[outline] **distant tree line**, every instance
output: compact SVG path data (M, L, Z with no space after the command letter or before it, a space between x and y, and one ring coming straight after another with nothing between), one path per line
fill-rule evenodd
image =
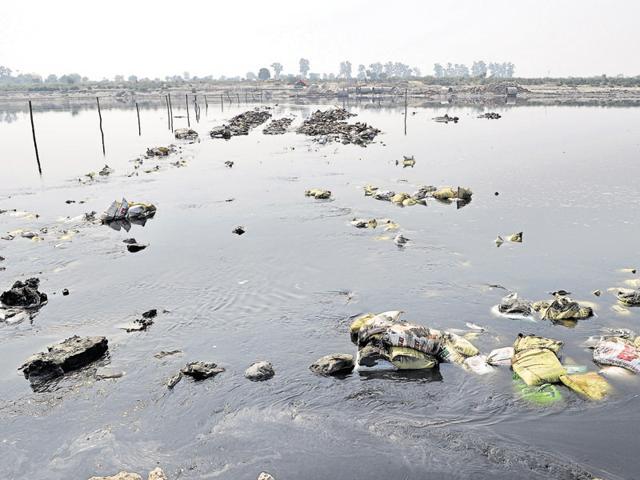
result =
M457 64L447 63L445 67L438 63L434 64L434 78L468 78L472 77L479 78L484 78L488 76L494 78L513 78L515 69L515 65L510 62L497 63L493 62L487 64L483 60L474 61L470 69L464 64Z

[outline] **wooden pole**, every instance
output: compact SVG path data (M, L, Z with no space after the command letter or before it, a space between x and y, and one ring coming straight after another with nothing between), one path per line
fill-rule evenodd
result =
M236 93L237 97L237 100L239 106L240 104L240 98L239 93Z
M39 155L36 138L34 123L32 109L32 104L30 99L29 101L29 108L33 139L35 151L37 162L38 168L40 175L42 175L42 171L40 162Z
M405 99L404 118L404 133L406 137L407 131L407 120L408 110L407 112L408 105L408 101L407 97L408 93L408 89L405 89Z
M174 129L174 124L172 108L172 102L171 97L169 92L168 94L168 99L170 112L171 126L171 130L173 133Z
M185 94L186 110L187 114L188 126L190 129L190 120L189 109L188 98L188 94Z
M208 96L204 95L205 103L205 113L207 116L208 112L208 102L207 97Z
M171 118L170 113L168 96L166 95L165 94L165 99L167 108L167 112L168 128L170 131L171 127Z
M101 134L102 144L103 156L107 155L106 154L105 150L104 135L102 124L101 107L100 109L99 97L96 97L97 103L97 107L99 115L99 125Z
M141 136L141 129L140 118L139 107L137 102L135 102L136 109L137 113L137 118L138 124L139 136Z
M221 106L221 111L224 111L224 99L222 94L220 94Z

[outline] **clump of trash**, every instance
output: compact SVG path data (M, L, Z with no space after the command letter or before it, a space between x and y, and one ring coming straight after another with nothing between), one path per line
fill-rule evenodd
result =
M254 110L250 110L233 117L228 123L221 126L214 127L210 132L210 136L213 138L221 138L228 139L234 136L247 135L251 129L264 123L272 116L268 109L256 107Z
M187 364L175 375L167 381L167 388L172 389L178 384L184 375L192 378L196 381L201 381L213 377L225 371L224 367L220 367L216 364L211 362L195 361L197 362L191 362Z
M285 133L290 126L294 119L287 117L272 120L263 130L263 134L268 135L280 135Z
M500 119L501 117L502 116L498 113L494 112L485 112L485 113L478 115L477 119L478 118L493 119Z
M478 349L466 339L452 332L441 331L406 322L400 321L401 311L389 311L377 314L368 313L355 318L350 326L351 340L357 345L356 370L361 371L390 370L419 370L436 368L440 362L456 363L479 374L489 373L493 368L487 364L485 357L480 357Z
M314 137L314 140L322 144L335 141L338 141L344 144L356 144L361 146L365 146L373 141L380 132L380 130L361 122L350 124L344 120L355 115L342 108L337 108L324 111L317 110L297 129L297 133L303 134Z
M382 190L378 187L373 185L368 184L364 186L365 196L370 196L377 200L388 201L400 206L426 205L426 199L431 198L446 203L457 202L458 208L467 204L471 201L473 193L468 187L443 187L439 188L428 185L420 186L417 191L412 194L404 192L397 192L389 190Z
M97 177L105 177L111 175L114 171L114 169L105 164L103 168L97 172L93 171L89 172L81 177L78 178L78 182L85 184L92 183L99 179Z
M595 363L602 365L615 366L623 368L636 374L640 374L640 336L638 336L632 331L625 329L620 329L616 331L611 331L607 334L595 339L591 337L588 341L588 346L593 348L593 359Z
M156 212L156 207L152 204L140 202L129 202L123 198L122 201L114 201L104 213L101 218L103 224L116 221L130 220L145 220L154 216Z
M198 133L194 130L190 128L179 128L181 129L176 129L174 133L176 139L185 140L196 140L198 137Z
M541 320L549 320L555 324L562 324L566 326L574 326L577 321L589 318L594 315L593 308L589 305L580 303L571 299L569 296L570 292L561 290L556 292L551 292L554 298L550 301L545 300L533 302L519 298L517 293L513 292L504 297L501 301L494 309L497 314L504 317L514 319L532 319L534 311L538 313Z
M622 303L628 306L640 306L640 289L631 289L621 288L616 290L616 298Z
M40 280L34 277L23 282L18 280L13 285L10 289L0 294L0 301L4 307L27 309L38 309L47 303L48 299L47 294L38 291Z
M310 197L312 197L316 199L327 199L331 198L331 191L323 189L315 188L310 189L305 191L305 196Z

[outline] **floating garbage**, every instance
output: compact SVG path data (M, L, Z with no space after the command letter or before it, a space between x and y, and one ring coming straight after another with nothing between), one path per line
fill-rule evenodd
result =
M518 233L507 235L501 236L503 235L498 235L495 241L497 247L500 247L505 241L513 243L522 243L523 239L523 232L518 232Z
M234 162L232 161L225 161L224 163L227 168L232 168L234 164Z
M246 231L246 229L242 226L236 226L231 232L237 235L243 235Z
M313 188L305 191L305 196L310 197L312 197L316 199L329 199L331 196L331 191L317 188Z
M311 371L319 375L330 376L349 373L354 369L354 360L352 355L346 354L332 354L320 358L309 367Z
M245 378L254 381L263 381L267 380L271 378L276 374L271 363L267 361L261 361L259 362L255 362L248 367L244 374Z
M114 169L105 164L105 166L97 173L101 176L107 176L114 172Z
M272 120L263 130L263 134L268 135L281 135L285 133L290 126L294 119L286 117L281 118Z
M148 329L154 323L154 319L157 317L157 309L152 309L147 311L142 314L141 318L135 320L129 325L123 328L129 333L139 331L144 331Z
M185 365L180 371L181 374L188 376L197 381L207 379L225 371L223 367L218 367L216 363L197 361L199 362L191 362Z
M554 300L550 302L544 301L535 302L532 306L535 310L539 312L543 320L547 319L555 323L559 323L563 321L573 321L585 319L593 316L593 309L589 306L584 306L565 295L556 294Z
M188 128L179 128L181 129L176 129L174 133L176 139L185 140L194 140L198 138L198 134L195 130Z
M621 302L626 305L631 306L640 306L640 289L618 289L616 293L616 298Z
M512 347L502 347L504 348L495 349L490 352L486 359L487 363L491 365L498 366L511 366L513 357L515 353L515 349Z
M344 144L356 144L361 146L365 146L373 141L381 131L364 123L358 122L354 124L348 124L345 120L350 117L355 115L342 108L337 108L324 111L317 110L297 129L297 133L315 137L316 141L323 144L334 141L338 141Z
M249 131L253 128L264 123L271 117L271 113L268 112L266 108L258 108L248 111L235 116L225 125L214 127L210 132L210 136L213 138L220 138L229 139L233 136L248 135Z
M153 204L149 204L140 202L129 202L123 198L122 201L114 201L102 216L102 222L105 223L122 220L148 219L154 216L156 212L156 208Z
M74 336L47 348L47 352L34 354L19 368L27 379L33 382L50 379L80 368L100 358L108 351L108 341L104 336L90 337L84 337Z
M494 368L488 363L486 356L482 355L477 355L466 358L463 363L463 366L469 370L477 374L482 375L488 374L493 372Z
M455 116L450 116L446 114L443 116L434 117L433 121L434 120L437 122L443 123L447 123L451 122L456 123L459 121L459 117Z
M470 202L473 194L471 190L465 187L444 187L439 189L433 186L426 185L420 187L417 191L412 194L405 192L397 192L389 190L381 190L379 187L367 184L364 188L365 196L370 196L377 200L388 201L401 206L426 205L426 198L433 198L445 203L450 203L455 200L458 204L458 209Z
M519 334L514 345L514 355L512 361L512 369L528 386L540 385L547 383L558 383L560 380L560 376L565 375L566 371L558 359L557 354L562 346L562 342L555 340L533 335L527 335Z
M494 112L486 112L477 116L477 118L494 119L500 119L501 117L502 116L498 113Z
M640 341L636 342L620 337L611 337L602 340L597 344L593 352L593 360L598 364L615 366L624 368L636 374L640 373Z
M394 237L393 241L396 246L400 247L404 247L410 240L402 235L403 234L399 234Z
M403 156L403 160L402 161L396 160L396 165L402 164L403 168L411 167L412 168L415 166L416 162L414 157L413 155L411 156Z
M560 376L560 381L572 390L586 398L592 400L603 400L610 391L610 386L606 380L596 372L583 373L569 374Z
M511 318L519 318L531 316L533 310L531 302L527 300L520 299L517 292L513 292L502 298L497 310L502 315Z
M530 386L516 378L514 385L515 389L522 399L530 403L540 406L546 406L562 400L562 394L559 388L554 385L547 383L537 386Z
M145 249L149 246L146 244L138 243L135 239L131 238L133 239L129 239L122 241L127 244L126 249L131 253L136 253Z
M153 147L147 148L146 155L147 158L154 157L162 157L167 156L175 151L175 145L170 145L167 147L162 146L158 147Z

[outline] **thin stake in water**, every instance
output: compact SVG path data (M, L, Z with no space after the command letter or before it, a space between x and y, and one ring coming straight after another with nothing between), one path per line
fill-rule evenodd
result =
M188 126L190 129L190 120L189 109L188 98L188 94L185 94L186 110L187 114Z
M97 106L99 117L99 125L101 134L102 144L103 156L106 156L105 148L104 135L102 124L101 108L100 107L99 97L96 97L97 102Z
M174 129L174 123L173 118L172 103L170 93L168 93L168 97L170 113L171 125L171 130L173 133Z
M40 175L42 175L41 165L40 162L39 155L36 138L34 123L32 109L32 104L30 99L28 103L29 104L29 108L31 124L33 140L37 162L38 168Z
M141 136L141 127L140 118L139 107L137 102L135 102L136 109L137 113L137 118L138 124L139 136Z
M171 117L170 113L168 96L166 94L165 96L165 100L167 108L167 114L168 128L170 131L171 127Z

